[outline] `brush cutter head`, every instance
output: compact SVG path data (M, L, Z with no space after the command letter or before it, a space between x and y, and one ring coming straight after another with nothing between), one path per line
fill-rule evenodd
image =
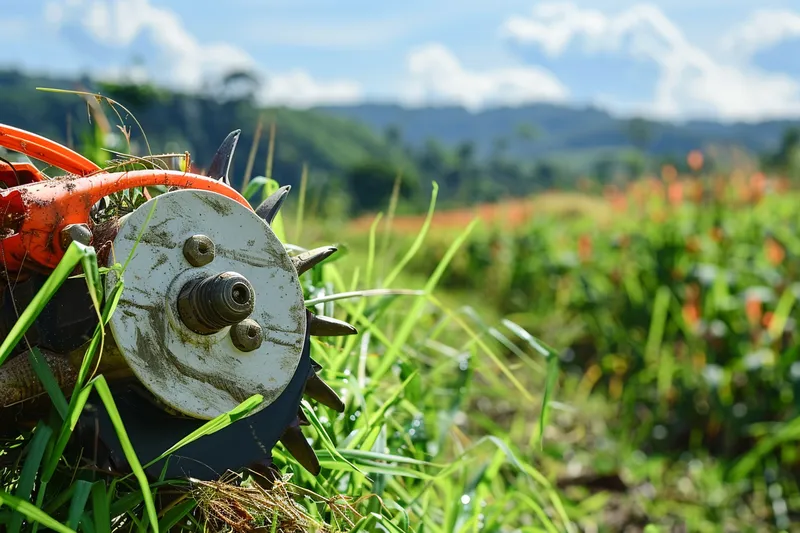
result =
M271 450L279 441L310 473L318 474L321 466L300 428L308 423L300 405L304 395L340 413L346 408L336 393L316 375L322 368L310 358L310 336L332 337L357 333L353 326L330 317L316 316L306 309L299 276L321 263L337 250L326 246L291 256L270 227L291 188L280 188L255 209L232 188L227 174L240 133L232 131L217 151L208 176L160 170L108 174L65 147L23 131L0 125L0 145L19 151L37 142L35 155L76 175L50 179L31 168L5 163L0 176L10 186L0 192L0 202L12 211L13 225L3 229L0 251L8 252L4 271L17 277L12 283L29 284L21 297L10 294L11 278L0 289L0 333L10 333L19 304L29 303L73 239L94 247L109 270L104 278L105 298L119 298L107 325L103 357L116 362L107 378L126 433L123 439L97 394L91 395L77 427L78 438L94 467L129 471L122 441L128 440L150 476L217 478L227 470L252 469L260 473L271 464ZM33 346L48 350L49 361L61 356L75 367L75 354L84 351L98 323L85 283L75 277L64 283L31 329ZM226 414L256 394L264 399L255 409L226 427L181 448L166 461L160 455L211 419ZM166 186L168 190L130 211L110 215L108 196L129 187ZM0 365L0 393L42 392L38 383L17 383ZM66 370L62 389L71 393L75 373ZM9 411L10 405L0 405L0 419ZM34 246L32 260L27 260L26 246ZM21 176L27 176L25 185L15 185ZM21 420L17 404L12 419Z

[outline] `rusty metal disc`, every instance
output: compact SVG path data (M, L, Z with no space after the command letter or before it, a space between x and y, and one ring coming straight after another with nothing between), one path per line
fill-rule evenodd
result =
M124 290L110 321L110 328L117 346L138 379L160 402L184 415L201 419L210 419L230 410L253 394L262 394L265 400L259 410L273 402L289 384L301 358L307 321L302 290L295 269L285 248L268 225L256 213L217 193L197 190L179 190L157 196L120 220L120 230L114 240L110 261L122 264L133 254L123 274ZM246 323L260 325L261 343L234 342L235 336L248 328L232 328L228 325L211 332L192 326L179 302L185 288L225 272L238 274L249 282L235 287L229 282L220 290L251 290L254 301ZM232 300L228 292L216 299L204 297L206 293L195 291L193 303L198 306L197 315L208 314L210 305ZM196 250L198 241L202 252L209 241L213 244L213 260L199 260L187 250ZM241 319L242 314L240 305L236 313L217 313L211 329L217 328L229 315ZM109 292L118 281L118 273L110 270L105 286ZM194 237L196 246L185 246Z

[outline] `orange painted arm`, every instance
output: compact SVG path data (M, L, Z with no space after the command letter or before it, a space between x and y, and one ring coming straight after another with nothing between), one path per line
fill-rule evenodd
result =
M56 142L30 132L0 123L0 146L22 153L28 156L64 170L70 173L82 176L99 171L100 167L80 154Z
M26 261L47 269L55 268L63 256L60 235L65 226L72 224L90 224L90 209L101 199L117 192L138 187L162 185L172 187L206 190L225 196L252 210L249 202L234 189L219 181L204 176L178 171L150 170L139 170L117 173L101 173L83 177L68 177L32 183L0 191L0 224L0 236L7 235L0 243L0 256L9 272L18 272Z

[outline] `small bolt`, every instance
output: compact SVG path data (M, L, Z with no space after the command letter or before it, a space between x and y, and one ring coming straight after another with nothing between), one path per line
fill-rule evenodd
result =
M230 332L231 338L233 343L236 348L244 352L249 352L258 349L261 345L263 341L263 335L261 326L255 321L251 319L246 319L231 327Z
M197 267L204 266L212 262L215 256L215 246L212 240L208 237L204 235L195 235L185 241L183 249L184 256L191 265Z
M93 235L87 224L83 223L77 224L69 224L65 226L61 232L60 237L61 245L63 249L67 249L72 242L77 242L86 246L87 246L91 243Z

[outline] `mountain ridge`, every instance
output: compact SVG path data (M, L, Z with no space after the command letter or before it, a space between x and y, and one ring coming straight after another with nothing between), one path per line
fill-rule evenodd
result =
M776 149L786 128L800 126L800 120L787 119L783 120L743 121L727 122L708 120L667 121L619 117L597 106L568 106L548 103L498 107L477 111L471 111L459 106L435 106L420 108L412 108L392 103L367 103L355 105L318 106L311 109L360 121L380 132L394 126L399 127L403 140L414 146L420 146L432 138L450 147L465 142L473 142L480 153L486 156L491 150L491 145L502 136L509 138L509 152L516 156L545 156L549 153L574 149L601 148L620 149L636 145L627 129L633 121L645 123L650 130L644 148L646 152L657 155L680 154L712 144L738 147L757 153ZM536 126L539 138L514 139L513 131L522 125Z

